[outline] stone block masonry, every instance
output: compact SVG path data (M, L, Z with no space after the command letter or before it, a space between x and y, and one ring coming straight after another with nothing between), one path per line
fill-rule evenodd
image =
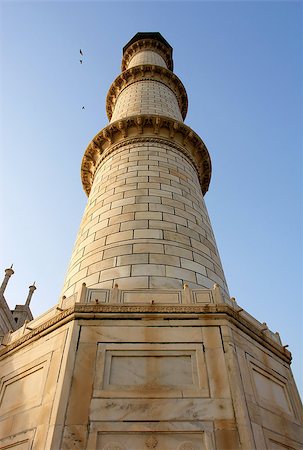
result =
M116 285L136 289L153 289L157 287L175 289L185 284L193 288L210 288L216 282L228 298L228 290L203 196L208 187L211 170L209 155L206 148L198 136L183 124L187 109L187 95L184 87L172 70L171 52L166 44L149 40L129 46L124 53L121 73L110 87L106 103L110 124L93 139L84 156L82 166L82 178L85 189L89 196L63 289L64 296L70 297L79 291L84 282L88 288L112 288Z
M41 316L4 337L0 351L0 449L45 450L274 450L302 450L302 409L290 368L291 354L283 345L278 334L270 331L265 323L260 323L229 297L221 263L203 197L208 189L211 173L210 157L202 140L183 122L187 109L187 96L183 85L173 73L172 48L159 33L138 33L124 48L121 74L114 81L107 96L106 109L110 123L96 135L86 149L81 166L82 181L88 200L68 270L62 297L54 307Z
M195 167L185 155L163 141L149 143L148 141L124 145L109 155L98 168L75 246L64 290L66 297L78 291L83 281L89 283L86 277L96 274L90 281L95 288L112 287L121 281L130 288L142 288L142 276L146 288L150 288L153 276L162 276L161 287L165 287L165 278L167 278L167 288L177 288L181 283L186 283L193 287L211 287L216 281L227 293L227 288L219 258ZM140 253L141 259L129 258ZM190 209L194 214L188 213Z

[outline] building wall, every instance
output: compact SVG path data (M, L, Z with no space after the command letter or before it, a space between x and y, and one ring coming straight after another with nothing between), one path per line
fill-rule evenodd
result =
M248 415L256 448L274 450L297 449L302 448L303 441L302 412L302 404L288 363L277 355L261 345L251 336L242 332L235 326L230 330L226 327L222 327L223 340L230 344L230 337L235 345L236 353L236 361L239 372L238 379L242 379L243 387L241 393L247 405Z
M219 445L218 448L228 448L235 450L239 448L239 441L229 387L226 364L222 347L219 327L202 328L197 326L193 329L191 321L181 321L182 326L175 327L160 320L142 321L136 325L131 319L123 322L110 321L106 323L96 322L93 327L86 321L82 322L81 338L79 342L69 406L66 415L68 424L65 428L62 449L72 449L76 427L77 439L82 440L83 447L101 450L110 448L140 450L153 445L163 450L205 448L206 443L214 449L216 432L224 439L223 433L215 428L214 419L225 429L225 435L229 442L228 446ZM90 363L86 365L86 377L83 377L81 369L83 358ZM83 392L81 409L76 407L79 396L79 391ZM215 375L220 371L220 379ZM81 427L74 425L82 423Z
M298 450L302 448L302 409L289 366L289 354L266 333L261 332L257 322L245 322L249 316L233 307L220 308L215 290L207 291L199 290L190 294L196 303L184 307L161 305L161 292L154 294L155 304L153 314L135 305L112 307L107 311L94 303L82 303L73 313L62 303L63 310L32 322L32 327L40 328L38 339L32 339L30 334L12 336L10 343L0 356L0 449L44 450L69 450L73 448L80 450L140 450L151 448L166 450L273 450ZM197 301L204 305L198 314ZM102 291L94 293L102 299ZM120 291L123 298L129 292Z
M68 356L72 358L72 354L68 355L71 343L73 323L72 322L48 334L20 348L0 361L0 449L38 450L51 448L51 443L54 437L55 430L64 419L64 415L60 414L60 405L65 403L69 394L70 368L67 363ZM65 384L67 378L69 382Z

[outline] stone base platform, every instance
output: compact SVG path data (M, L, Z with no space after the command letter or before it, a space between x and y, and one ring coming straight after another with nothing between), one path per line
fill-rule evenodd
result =
M213 289L192 291L186 287L181 291L165 290L91 290L84 287L78 295L65 299L45 314L5 337L0 352L0 449L28 450L33 449L142 450L146 449L173 450L302 449L302 418L299 398L290 369L291 354L282 346L279 336L254 319L232 300L223 297L218 286Z

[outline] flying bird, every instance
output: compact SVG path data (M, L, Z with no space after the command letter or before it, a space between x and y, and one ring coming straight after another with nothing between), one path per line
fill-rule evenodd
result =
M82 106L82 110L86 109L84 108L86 107Z
M80 48L80 54L83 56L82 50Z
M84 61L80 59L80 64L84 63L82 62Z

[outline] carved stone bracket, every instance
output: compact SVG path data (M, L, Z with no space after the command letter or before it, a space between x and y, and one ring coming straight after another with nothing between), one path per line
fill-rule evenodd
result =
M171 89L177 97L178 103L183 119L186 117L188 106L188 100L186 91L180 79L171 71L160 66L144 64L129 69L120 74L113 82L109 90L106 101L106 108L108 119L111 120L117 98L123 89L135 82L148 80L161 82Z
M142 39L144 40L139 40L135 42L130 46L126 50L123 56L121 70L124 71L135 54L141 51L147 50L153 51L159 54L163 58L166 63L169 70L173 71L173 63L171 51L167 46L157 40L151 39Z
M93 182L96 171L102 161L111 153L115 150L117 144L128 145L133 138L138 142L151 142L152 139L161 139L165 144L176 148L184 154L192 163L197 171L202 190L203 196L207 191L209 186L211 175L211 160L207 148L201 139L193 130L183 123L164 116L152 115L140 115L121 119L109 125L97 134L88 146L82 160L81 175L84 191L89 195Z

